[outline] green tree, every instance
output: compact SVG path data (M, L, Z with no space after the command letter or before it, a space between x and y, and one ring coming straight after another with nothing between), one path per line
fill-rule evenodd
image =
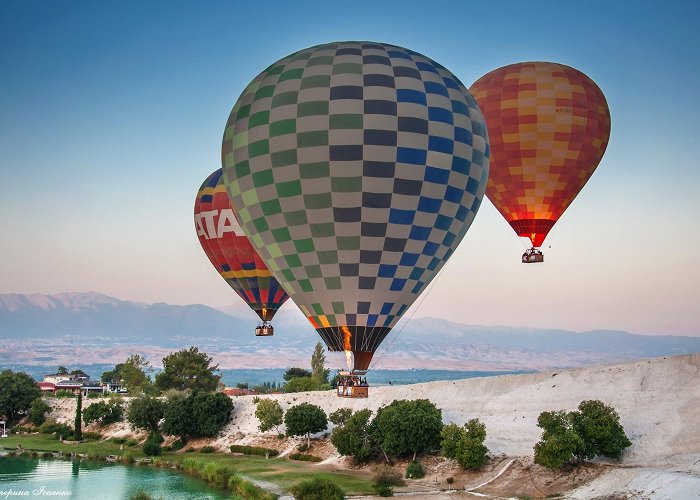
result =
M191 406L192 401L188 395L184 394L178 394L169 398L164 408L163 421L161 428L162 432L166 434L179 436L182 442L186 442L189 436L194 433L194 425Z
M572 414L565 411L555 411L551 412L542 412L538 417L537 426L543 429L542 439L534 447L535 455L534 462L551 469L559 469L565 464L571 461L575 453L583 447L583 441L573 428L572 419Z
M218 370L218 365L212 365L212 358L203 352L199 352L197 347L193 346L188 349L184 349L169 355L163 358L164 369L156 377L156 385L160 390L175 389L183 390L188 389L209 392L216 390L222 377L214 373Z
M58 366L57 370L57 374L60 375L67 375L68 373L68 369L64 366Z
M46 421L46 413L51 412L51 407L47 404L40 398L36 398L31 404L30 409L30 420L34 425L38 427Z
M190 397L192 400L191 406L195 432L191 435L198 437L211 437L216 436L219 431L229 420L233 407L233 403L230 397L222 393L206 393L194 391Z
M24 412L28 410L35 399L41 397L41 392L38 387L35 380L27 374L22 372L15 372L8 369L0 372L0 415L4 415L6 420L12 423L16 420L20 412Z
M310 446L310 434L317 433L326 430L328 422L325 412L318 406L308 403L302 403L288 409L284 417L288 436L301 436L306 435L307 439L307 447Z
M288 382L294 378L305 377L311 377L313 373L308 370L302 368L296 367L292 367L285 372L283 376L284 380Z
M413 461L417 453L439 448L440 444L440 434L443 426L442 421L442 411L428 400L396 400L389 405L378 410L372 426L372 437L384 453L399 456L413 453Z
M148 361L142 355L135 354L128 357L126 361L120 365L119 375L121 380L130 392L136 394L144 392L151 383L149 375L153 370Z
M77 401L76 412L74 424L74 438L77 442L82 440L82 418L81 414L82 408L82 391L78 392Z
M345 456L351 456L356 463L363 463L370 459L373 454L373 445L370 433L370 419L373 411L365 409L357 412L348 417L343 424L339 425L333 429L330 439L340 455Z
M280 404L277 400L269 399L262 399L256 404L255 417L260 421L258 429L262 432L266 432L274 427L279 434L279 427L283 422L284 412Z
M125 363L120 363L115 365L115 367L111 370L105 371L101 376L101 382L106 383L117 384L122 383L122 378L121 371Z
M319 391L331 389L327 384L323 384L313 377L309 376L307 377L297 377L293 378L286 383L283 388L286 393Z
M583 443L582 447L575 452L576 458L580 461L586 459L591 459L599 455L619 459L624 449L632 445L620 423L620 418L615 409L606 405L600 400L588 400L580 403L578 411L572 413L572 423L574 431L578 434Z
M311 360L312 377L321 384L328 384L328 377L330 370L325 368L325 364L326 360L324 348L320 342L318 342L315 347Z
M122 407L120 402L108 402L100 401L87 406L83 412L83 421L86 425L95 422L99 425L106 425L120 421L122 417Z
M138 429L142 429L147 431L151 434L156 434L159 429L159 425L160 421L163 417L165 403L157 398L146 395L133 399L129 405L127 413L127 421L134 427Z
M329 414L329 418L330 422L337 426L343 426L352 415L352 410L349 408L340 408Z
M207 393L195 391L188 395L175 395L169 399L164 409L163 420L161 429L163 433L179 436L184 442L191 437L208 437L215 436L228 421L233 408L233 403L229 397L222 393Z
M484 443L486 436L486 426L477 419L471 419L462 427L452 424L443 427L441 434L441 445L444 455L449 458L454 459L463 467L467 469L475 469L481 467L485 462L488 450Z

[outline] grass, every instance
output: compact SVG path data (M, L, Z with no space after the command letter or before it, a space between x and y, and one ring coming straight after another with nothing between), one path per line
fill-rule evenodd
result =
M319 476L333 481L349 494L372 494L371 477L367 472L357 471L328 471L310 463L294 461L283 458L270 458L266 460L264 456L246 455L233 455L228 453L192 454L169 452L160 454L158 460L181 464L188 458L194 458L204 463L215 462L233 467L240 475L271 482L285 489L298 482L307 479L311 476ZM130 455L134 458L145 457L140 447L129 448L125 446L124 450L120 450L120 445L109 441L91 441L79 444L63 444L50 435L15 435L0 439L0 447L4 447L8 450L14 450L19 443L23 449L41 452L46 451L83 454L96 456L117 455Z

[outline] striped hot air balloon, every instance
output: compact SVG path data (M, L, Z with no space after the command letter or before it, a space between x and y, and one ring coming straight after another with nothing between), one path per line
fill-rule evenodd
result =
M222 170L218 169L208 176L198 191L194 208L195 228L201 245L208 258L222 277L245 302L252 308L264 323L255 332L259 335L272 335L273 329L268 323L277 311L288 298L287 294L270 272L241 229L229 200L223 181Z

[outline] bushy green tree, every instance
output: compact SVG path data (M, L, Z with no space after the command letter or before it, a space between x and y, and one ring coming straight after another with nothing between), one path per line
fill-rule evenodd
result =
M259 401L256 406L255 415L260 422L258 427L261 432L265 432L273 428L274 428L279 432L278 428L283 422L284 412L279 402L276 400L266 398Z
M578 460L591 459L598 455L612 458L619 459L624 449L631 445L620 422L620 418L615 409L598 400L588 400L580 403L578 411L572 413L572 422L574 431L579 435L583 443L581 447L575 454Z
M412 453L414 461L417 453L440 448L440 434L443 426L442 421L442 411L428 400L396 400L389 405L378 410L372 426L372 437L384 454L400 456Z
M393 496L393 486L404 486L405 482L402 477L401 473L389 465L384 464L374 468L374 473L372 483L373 488L378 495L384 497Z
M24 372L15 372L8 369L0 372L0 416L4 415L5 419L12 423L18 418L20 412L28 411L33 401L41 396L41 392L33 378Z
M195 432L190 435L198 437L211 437L216 436L219 431L229 420L233 407L233 403L230 397L222 393L207 393L195 391L190 397L192 401L191 404Z
M484 443L486 436L486 426L477 419L471 419L462 427L452 424L443 427L441 434L441 446L446 457L454 459L463 467L467 469L475 469L481 467L485 462L488 450Z
M208 437L215 436L228 421L233 408L233 403L229 397L222 393L207 393L195 391L188 395L180 394L169 399L165 407L163 422L161 429L164 433L178 436L184 441L192 437Z
M537 425L544 430L541 440L534 446L535 455L534 462L551 469L559 469L565 464L571 461L575 453L583 447L583 441L573 428L571 413L564 411L553 411L551 412L542 412L538 417Z
M158 433L160 421L163 417L165 407L165 403L157 398L150 396L142 396L133 399L129 405L127 413L127 420L133 427L145 430L151 434Z
M538 426L544 430L541 439L535 446L535 462L549 468L556 469L569 462L573 461L580 462L586 459L591 459L598 455L619 459L624 449L631 445L619 420L619 416L615 410L598 400L582 401L577 411L569 412L561 411L541 413L538 419Z
M352 414L343 424L339 425L333 429L330 439L340 455L352 457L356 463L363 463L370 459L373 454L373 445L370 433L370 419L373 411L365 409Z
M347 421L352 415L352 410L349 408L340 408L332 412L329 416L329 421L335 425L340 426L344 425Z
M222 376L214 373L218 371L218 365L212 365L213 359L205 353L199 351L197 347L193 346L188 349L184 349L170 354L163 358L163 371L156 376L156 385L161 390L173 389L184 390L188 389L211 392L216 391Z
M283 376L284 380L288 382L294 378L305 377L311 377L313 373L308 370L298 367L292 367L285 372Z
M327 428L328 421L325 412L318 406L308 403L302 403L287 409L284 419L288 436L301 436L306 435L307 439L307 447L310 446L310 434L321 432Z
M99 401L88 406L83 412L83 422L87 425L94 422L100 425L106 425L120 421L122 417L122 408L121 403L116 401L112 402Z
M31 404L30 409L30 421L37 427L43 424L46 420L46 413L51 412L51 407L40 398L36 398Z

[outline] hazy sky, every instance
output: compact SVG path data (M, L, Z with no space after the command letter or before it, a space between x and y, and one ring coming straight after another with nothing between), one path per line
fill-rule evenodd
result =
M220 163L221 138L228 113L245 85L269 64L299 49L330 41L367 40L391 43L419 51L447 67L468 86L488 71L513 62L540 60L568 64L588 74L606 94L613 119L609 147L595 174L545 240L545 264L521 265L522 242L487 200L468 233L414 315L437 316L468 324L546 327L577 330L620 329L638 333L700 335L700 195L700 124L700 31L700 1L454 1L233 2L197 1L2 1L0 9L0 293L95 291L127 300L220 306L240 300L216 273L199 246L193 224L193 203L199 185ZM294 314L291 300L279 314Z

